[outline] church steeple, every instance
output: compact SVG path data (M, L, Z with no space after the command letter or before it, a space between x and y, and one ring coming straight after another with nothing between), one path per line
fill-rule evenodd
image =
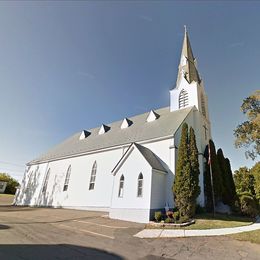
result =
M208 107L207 102L207 97L204 89L204 85L202 81L198 72L196 59L194 57L191 46L186 26L184 26L185 29L183 42L180 61L178 72L177 80L175 88L170 90L170 110L174 111L188 107L195 106L204 118L209 121Z
M187 30L186 26L184 26L185 30L183 43L181 57L179 66L177 80L176 85L178 88L181 78L185 77L184 78L188 81L186 82L191 83L194 81L200 83L201 80L198 72L196 66L196 61L194 57L189 39Z

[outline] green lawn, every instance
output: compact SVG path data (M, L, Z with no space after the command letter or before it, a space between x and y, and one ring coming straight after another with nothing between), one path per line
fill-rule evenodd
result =
M229 235L229 236L235 239L243 241L251 241L249 242L260 244L260 230L256 230L254 231L245 232L231 235Z
M165 227L155 227L151 225L146 225L146 228L165 229L183 229L192 230L199 229L197 230L205 229L209 229L226 228L244 226L252 224L254 221L254 219L245 217L238 216L234 216L222 214L216 214L214 218L212 214L202 214L195 216L195 224L189 225L191 226L181 227L173 227L169 226Z
M205 214L201 215L198 215L195 217L196 221L196 223L185 228L188 229L210 229L225 228L229 228L243 226L249 225L253 223L254 219L245 217L228 215L222 214L216 214L214 219L212 214Z
M13 196L14 198L14 195L12 194L0 194L0 197L9 197Z

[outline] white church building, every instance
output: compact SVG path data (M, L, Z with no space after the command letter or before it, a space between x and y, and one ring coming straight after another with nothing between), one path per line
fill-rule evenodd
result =
M200 177L201 192L198 198L198 203L203 206L204 202L203 176L204 160L203 154L211 135L207 99L202 80L198 72L196 60L193 55L187 31L185 32L176 85L170 92L170 106L120 120L109 124L105 124L93 129L83 130L75 134L40 157L28 163L20 189L16 193L14 204L44 207L58 207L108 212L110 218L146 223L153 217L155 211L163 209L167 204L171 209L174 205L172 189L175 171L182 125L185 122L195 130L197 145L199 151Z

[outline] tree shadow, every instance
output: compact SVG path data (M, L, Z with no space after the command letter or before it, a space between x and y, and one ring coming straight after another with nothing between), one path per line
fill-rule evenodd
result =
M47 221L38 221L22 222L13 222L13 221L9 223L10 222L5 222L5 224L12 224L19 225L19 224L23 225L40 224L51 224L60 223L69 222L77 220L84 220L93 219L93 216L88 217L84 216L85 217L73 218L67 218L59 220Z
M36 210L36 208L25 206L27 207L21 206L5 205L0 205L0 212L13 212L20 211L18 212L25 211L31 211Z
M117 259L115 260L123 259L122 257L112 253L102 250L94 248L78 246L69 244L60 244L48 245L44 244L40 245L30 244L21 244L17 245L0 245L1 258L5 259L20 260L20 259L33 260L38 259L36 260L57 259L104 259L108 260Z
M0 224L0 230L10 229L10 226Z
M211 213L205 213L201 214L197 214L195 217L195 218L207 220L216 220L231 221L248 222L254 222L255 220L254 218L246 217L245 216L233 215L217 213L216 212L215 216Z
M37 167L35 171L31 170L30 172L30 166L27 170L27 174L25 174L20 187L15 196L14 205L19 206L24 206L29 205L39 207L61 207L61 204L57 198L57 194L61 194L61 181L64 176L59 176L55 175L54 178L53 185L47 185L47 189L43 191L43 184L44 180L42 181L40 177L43 173ZM68 194L62 198L65 200L68 198Z

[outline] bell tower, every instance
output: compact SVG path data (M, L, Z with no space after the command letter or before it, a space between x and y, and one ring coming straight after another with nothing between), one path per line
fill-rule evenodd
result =
M208 107L207 96L205 92L203 82L198 72L197 62L193 54L187 30L186 26L184 26L185 29L182 49L178 71L177 79L175 88L170 91L170 111L174 111L188 107L195 106L201 114L205 119L207 121L209 121Z

